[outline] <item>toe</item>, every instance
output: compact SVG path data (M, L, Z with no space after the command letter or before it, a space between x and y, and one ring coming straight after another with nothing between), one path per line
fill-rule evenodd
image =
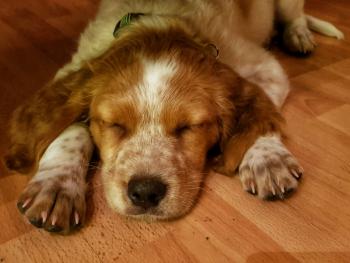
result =
M272 201L273 200L278 200L279 198L279 191L276 184L272 178L273 174L270 174L270 171L268 171L264 174L263 174L258 182L258 195L260 199Z
M41 217L30 217L28 218L30 223L34 226L38 228L41 228L43 225L43 221Z
M284 164L287 168L291 176L292 175L295 179L300 180L304 172L303 168L299 165L298 161L294 158L292 154L288 153L288 154L283 156L282 159Z
M35 198L40 192L42 186L41 186L40 182L32 182L30 183L29 183L20 196L17 203L17 207L22 214L24 214L32 205Z
M253 195L257 195L257 187L254 176L252 172L249 168L243 168L245 169L240 169L239 173L241 182L244 190Z
M285 30L284 37L284 44L288 51L293 53L296 54L303 55L307 55L311 53L314 49L316 46L313 36L309 29L303 26L299 26L295 27L294 26L290 26Z
M74 199L73 211L71 217L71 225L73 228L77 228L81 227L84 223L85 222L86 204L85 197L83 196L76 196Z
M25 211L25 215L28 219L33 225L37 226L38 224L32 222L33 220L35 221L39 221L40 219L40 228L47 220L48 214L49 214L52 208L55 201L56 194L53 190L52 192L47 191L43 191L38 194L37 195L33 201L31 206Z
M281 165L280 167L276 168L271 168L267 169L265 174L260 174L260 179L257 181L258 185L258 189L259 197L264 200L273 201L277 200L284 199L290 196L293 191L297 188L298 182L290 173L286 166Z
M17 203L17 207L19 211L23 214L25 213L28 208L28 206L29 208L33 199L32 198L28 198L26 199L23 201L24 200L19 200Z
M73 201L70 195L66 193L62 192L59 192L57 196L56 200L51 213L45 225L45 229L50 232L59 232L68 233L70 228L70 219L73 205Z

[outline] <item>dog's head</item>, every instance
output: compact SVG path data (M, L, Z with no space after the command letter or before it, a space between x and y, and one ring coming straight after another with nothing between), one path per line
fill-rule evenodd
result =
M218 141L223 131L223 118L230 114L229 88L237 77L223 65L219 63L210 51L211 47L197 42L183 30L169 27L165 30L143 29L138 32L129 33L125 38L121 35L109 52L95 65L95 74L105 75L100 81L101 88L97 88L90 105L91 131L102 160L103 180L107 199L111 207L123 214L132 215L149 215L153 218L170 218L179 216L187 212L193 204L200 190L207 153Z
M252 88L242 89L242 82L232 70L218 61L211 51L211 47L196 38L183 24L164 19L157 21L144 19L120 32L115 42L107 52L100 57L88 63L79 71L69 74L43 93L53 93L49 97L52 101L56 92L68 98L65 102L54 106L56 118L61 118L60 111L69 108L77 116L85 110L89 111L91 133L99 151L102 162L102 174L106 197L110 206L121 214L156 219L164 219L177 217L189 211L198 196L205 168L208 151L218 144L225 153L226 148L233 149L233 142L227 143L236 131L242 132L246 124L255 121L252 116L239 117L250 100L259 92ZM234 156L230 156L232 171L238 165L233 163ZM235 150L240 157L245 148ZM69 121L60 120L60 124L69 125ZM37 141L29 145L38 145Z

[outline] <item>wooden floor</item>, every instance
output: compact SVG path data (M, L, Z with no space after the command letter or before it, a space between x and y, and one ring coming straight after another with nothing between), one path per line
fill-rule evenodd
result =
M0 166L0 262L210 262L350 262L350 40L340 41L320 36L315 36L319 45L315 53L307 59L289 57L277 49L273 50L289 74L294 89L284 109L284 114L288 122L289 139L287 143L292 152L296 155L305 169L305 176L297 193L285 202L263 202L242 191L238 178L230 178L217 174L209 174L202 195L197 205L189 215L177 221L168 223L148 223L127 220L111 211L107 206L100 187L98 173L93 177L89 197L89 224L75 235L64 237L50 234L34 228L23 220L16 208L16 200L29 178L6 173L4 167ZM97 0L13 0L15 1L0 1L0 133L4 134L5 124L12 110L53 76L54 72L67 61L74 50L79 33L96 10ZM350 0L307 0L307 13L334 22L350 39ZM6 143L5 137L0 135L0 154L4 151Z

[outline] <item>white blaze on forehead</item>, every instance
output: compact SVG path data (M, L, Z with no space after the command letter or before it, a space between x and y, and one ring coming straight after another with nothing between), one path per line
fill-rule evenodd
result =
M156 120L158 118L161 111L164 97L169 87L169 82L174 75L175 75L177 70L177 66L175 62L165 59L161 60L155 61L146 60L143 64L144 68L144 73L142 81L138 86L139 92L138 96L141 113L146 112L150 113L152 117L152 120Z

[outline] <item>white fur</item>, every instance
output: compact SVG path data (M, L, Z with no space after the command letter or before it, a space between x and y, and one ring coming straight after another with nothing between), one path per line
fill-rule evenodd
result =
M31 181L39 181L48 180L53 177L62 176L66 176L70 174L83 178L85 177L88 167L88 163L91 157L93 149L93 146L89 131L87 127L80 124L73 124L65 130L52 142L43 155L40 161L38 171Z
M125 213L126 208L128 203L123 199L126 195L126 189L117 185L116 184L113 180L105 180L102 182L104 182L106 186L104 188L105 194L107 198L106 199L108 203L109 207L110 207L121 213ZM107 177L103 177L104 180Z
M272 31L275 11L275 2L284 3L284 0L275 1L271 0L250 0L248 12L242 12L242 8L248 0L176 0L172 1L156 0L102 0L95 20L91 22L81 36L77 52L72 56L72 61L57 72L55 80L65 77L70 73L79 70L84 64L106 52L118 39L113 38L113 31L116 24L121 17L130 12L141 12L149 15L140 19L144 26L166 30L165 24L162 18L166 14L183 21L186 29L195 38L201 38L215 45L219 50L220 54L219 59L228 65L242 76L261 87L277 107L281 107L289 91L289 84L283 69L275 59L261 47L264 42L268 41ZM185 170L185 163L179 159L170 141L161 140L162 127L160 125L159 116L162 108L164 95L168 91L167 83L176 72L176 63L165 59L157 61L144 61L144 74L142 82L138 84L140 113L148 113L151 117L151 121L135 136L135 140L128 142L132 145L124 145L126 150L133 149L142 153L133 159L124 157L125 165L119 164L117 173L128 172L130 176L140 171L159 173L150 166L145 167L145 160L151 161L164 162L162 173L166 175L172 173L176 174L173 165L174 160ZM261 197L267 195L269 191L264 188L267 181L289 178L290 183L289 187L295 187L296 183L290 173L290 169L300 169L290 153L285 148L277 135L260 137L253 146L248 150L240 167L242 183L249 181L255 183ZM39 170L33 180L49 180L66 173L67 166L81 179L85 179L87 168L87 163L90 158L93 147L87 129L72 125L51 144L40 161ZM107 196L111 196L110 205L116 208L124 209L125 204L122 200L124 193L120 192L121 187L111 186L107 190ZM280 175L267 164L272 160L281 163ZM64 139L73 137L82 132L84 138L79 142L65 142ZM85 147L82 153L72 154L67 150L61 147L66 144L69 149L77 149ZM73 180L69 180L62 186L73 191L77 190L73 184ZM262 175L257 174L259 167L265 167L267 172ZM122 153L116 160L117 165L122 157ZM261 149L266 146L267 151ZM167 196L174 196L172 192ZM281 186L278 180L277 185Z
M262 88L266 94L277 107L281 108L290 91L289 81L282 67L273 56L264 51L265 52L255 52L255 56L252 59L256 62L254 63L246 56L245 60L248 62L235 68L238 73L243 77ZM252 49L256 49L261 48L253 46ZM244 57L244 54L241 55Z
M143 0L123 0L119 1L109 0L103 0L101 4L95 20L91 22L81 36L79 42L78 50L74 55L71 62L58 71L55 78L56 80L65 76L70 72L79 70L84 63L101 55L112 45L115 40L112 34L115 26L122 16L130 12L142 12L147 14L160 15L174 15L182 19L186 24L189 30L194 29L207 38L219 48L220 52L220 57L229 59L234 63L232 59L232 53L235 50L228 48L236 43L232 42L243 36L247 40L259 45L265 41L269 36L272 29L273 11L273 1L269 0L264 1L256 0L251 0L251 7L252 11L248 17L243 17L240 12L239 4L234 1L197 0L177 1L169 1L157 0L153 1ZM153 23L151 18L146 23L150 26L154 27L164 28L161 19L156 19L157 23ZM259 19L256 18L256 13L259 13Z
M296 189L298 176L302 174L303 171L294 157L286 148L283 144L279 135L277 134L271 134L259 137L251 148L247 151L239 168L239 172L241 181L245 190L250 191L255 194L264 199L269 197L278 195L282 198L288 190Z
M327 36L334 37L338 39L343 39L345 38L343 33L333 25L330 23L314 17L309 15L306 15L307 22L310 29L314 31L318 32Z
M108 50L118 39L114 39L113 32L115 25L122 16L130 12L141 12L154 15L139 19L145 26L166 30L160 15L174 15L182 19L190 33L203 36L215 45L219 50L221 60L226 63L243 76L248 78L253 82L261 85L276 105L281 106L288 92L288 83L282 70L277 62L259 46L269 37L273 24L273 0L252 0L250 17L243 17L240 11L239 1L192 0L184 1L169 1L157 0L153 1L143 0L102 0L101 5L95 20L91 22L81 36L77 52L73 56L72 61L59 70L55 78L56 80L65 76L71 72L79 70L84 63L99 56ZM145 167L141 165L147 159L161 161L165 163L164 167L171 167L171 154L172 149L167 146L167 142L159 141L163 132L159 120L159 114L162 108L164 95L167 91L167 82L176 72L176 63L164 59L157 61L144 61L144 74L142 82L138 84L139 92L139 112L150 114L152 122L144 126L130 143L136 145L124 145L125 150L134 149L142 153L143 158L127 160L124 165L132 168L127 171L130 176L142 169L150 172L159 173L159 171L152 171L152 167ZM119 207L123 209L122 193L112 186L106 191L111 198L110 202L113 207ZM119 165L119 172L123 173L123 165ZM262 78L266 79L265 83L259 83ZM116 161L120 161L123 151ZM175 171L167 171L168 175ZM247 54L252 55L247 60ZM79 166L79 159L75 164ZM273 79L270 84L269 79Z
M273 28L273 19L275 10L274 1L279 5L289 5L288 1L282 0L277 1L267 0L249 0L250 11L247 16L242 15L240 5L248 0L233 1L207 0L168 1L158 0L153 1L141 0L103 0L95 19L88 26L81 36L77 52L73 56L72 61L59 70L55 76L55 80L62 78L71 72L79 70L84 63L99 56L108 50L111 45L116 41L112 34L115 26L122 16L130 12L141 12L154 15L174 15L180 18L185 22L188 29L202 35L218 47L221 60L229 65L240 74L243 67L242 77L247 76L250 80L263 88L279 108L283 103L289 91L289 86L277 61L260 46L269 39ZM311 27L319 26L322 30L313 28L323 33L332 32L334 36L341 38L341 32L329 23L325 26L325 22L307 15L308 22ZM153 20L147 18L145 24L165 29L160 19ZM260 85L259 78L272 78L274 83L270 88L265 82ZM266 70L265 65L279 70L277 74ZM323 28L331 28L333 29L327 31ZM267 59L267 64L263 63Z
M50 145L46 150L40 161L38 171L34 176L22 193L22 209L25 209L25 216L30 220L41 218L45 228L59 224L63 231L68 231L70 227L71 213L74 213L74 219L76 224L83 221L85 214L85 201L86 183L85 179L93 149L93 146L88 127L82 124L77 123L70 126L59 135ZM70 210L64 213L65 208Z
M160 118L161 112L164 106L164 98L168 91L170 79L176 74L177 68L176 62L165 59L154 61L145 59L143 62L143 76L137 86L137 103L138 111L143 114L140 121L142 124L132 137L120 146L118 154L113 156L114 160L110 162L115 167L104 167L102 180L106 186L105 191L107 201L112 208L124 214L128 214L126 209L132 207L131 201L128 200L125 187L121 185L121 182L112 178L115 176L121 177L128 182L133 176L144 175L148 175L161 177L163 181L171 185L168 190L168 198L174 195L174 191L178 191L179 185L173 182L178 175L177 166L174 166L174 160L178 159L176 152L172 145L164 134L164 127L162 127ZM153 164L156 160L157 164ZM179 164L182 161L178 160Z
M152 116L155 121L157 121L161 110L164 103L164 94L166 94L168 88L169 82L176 73L176 62L167 60L163 60L153 61L144 61L143 66L144 73L142 82L138 86L138 97L140 108L140 112L148 112Z

